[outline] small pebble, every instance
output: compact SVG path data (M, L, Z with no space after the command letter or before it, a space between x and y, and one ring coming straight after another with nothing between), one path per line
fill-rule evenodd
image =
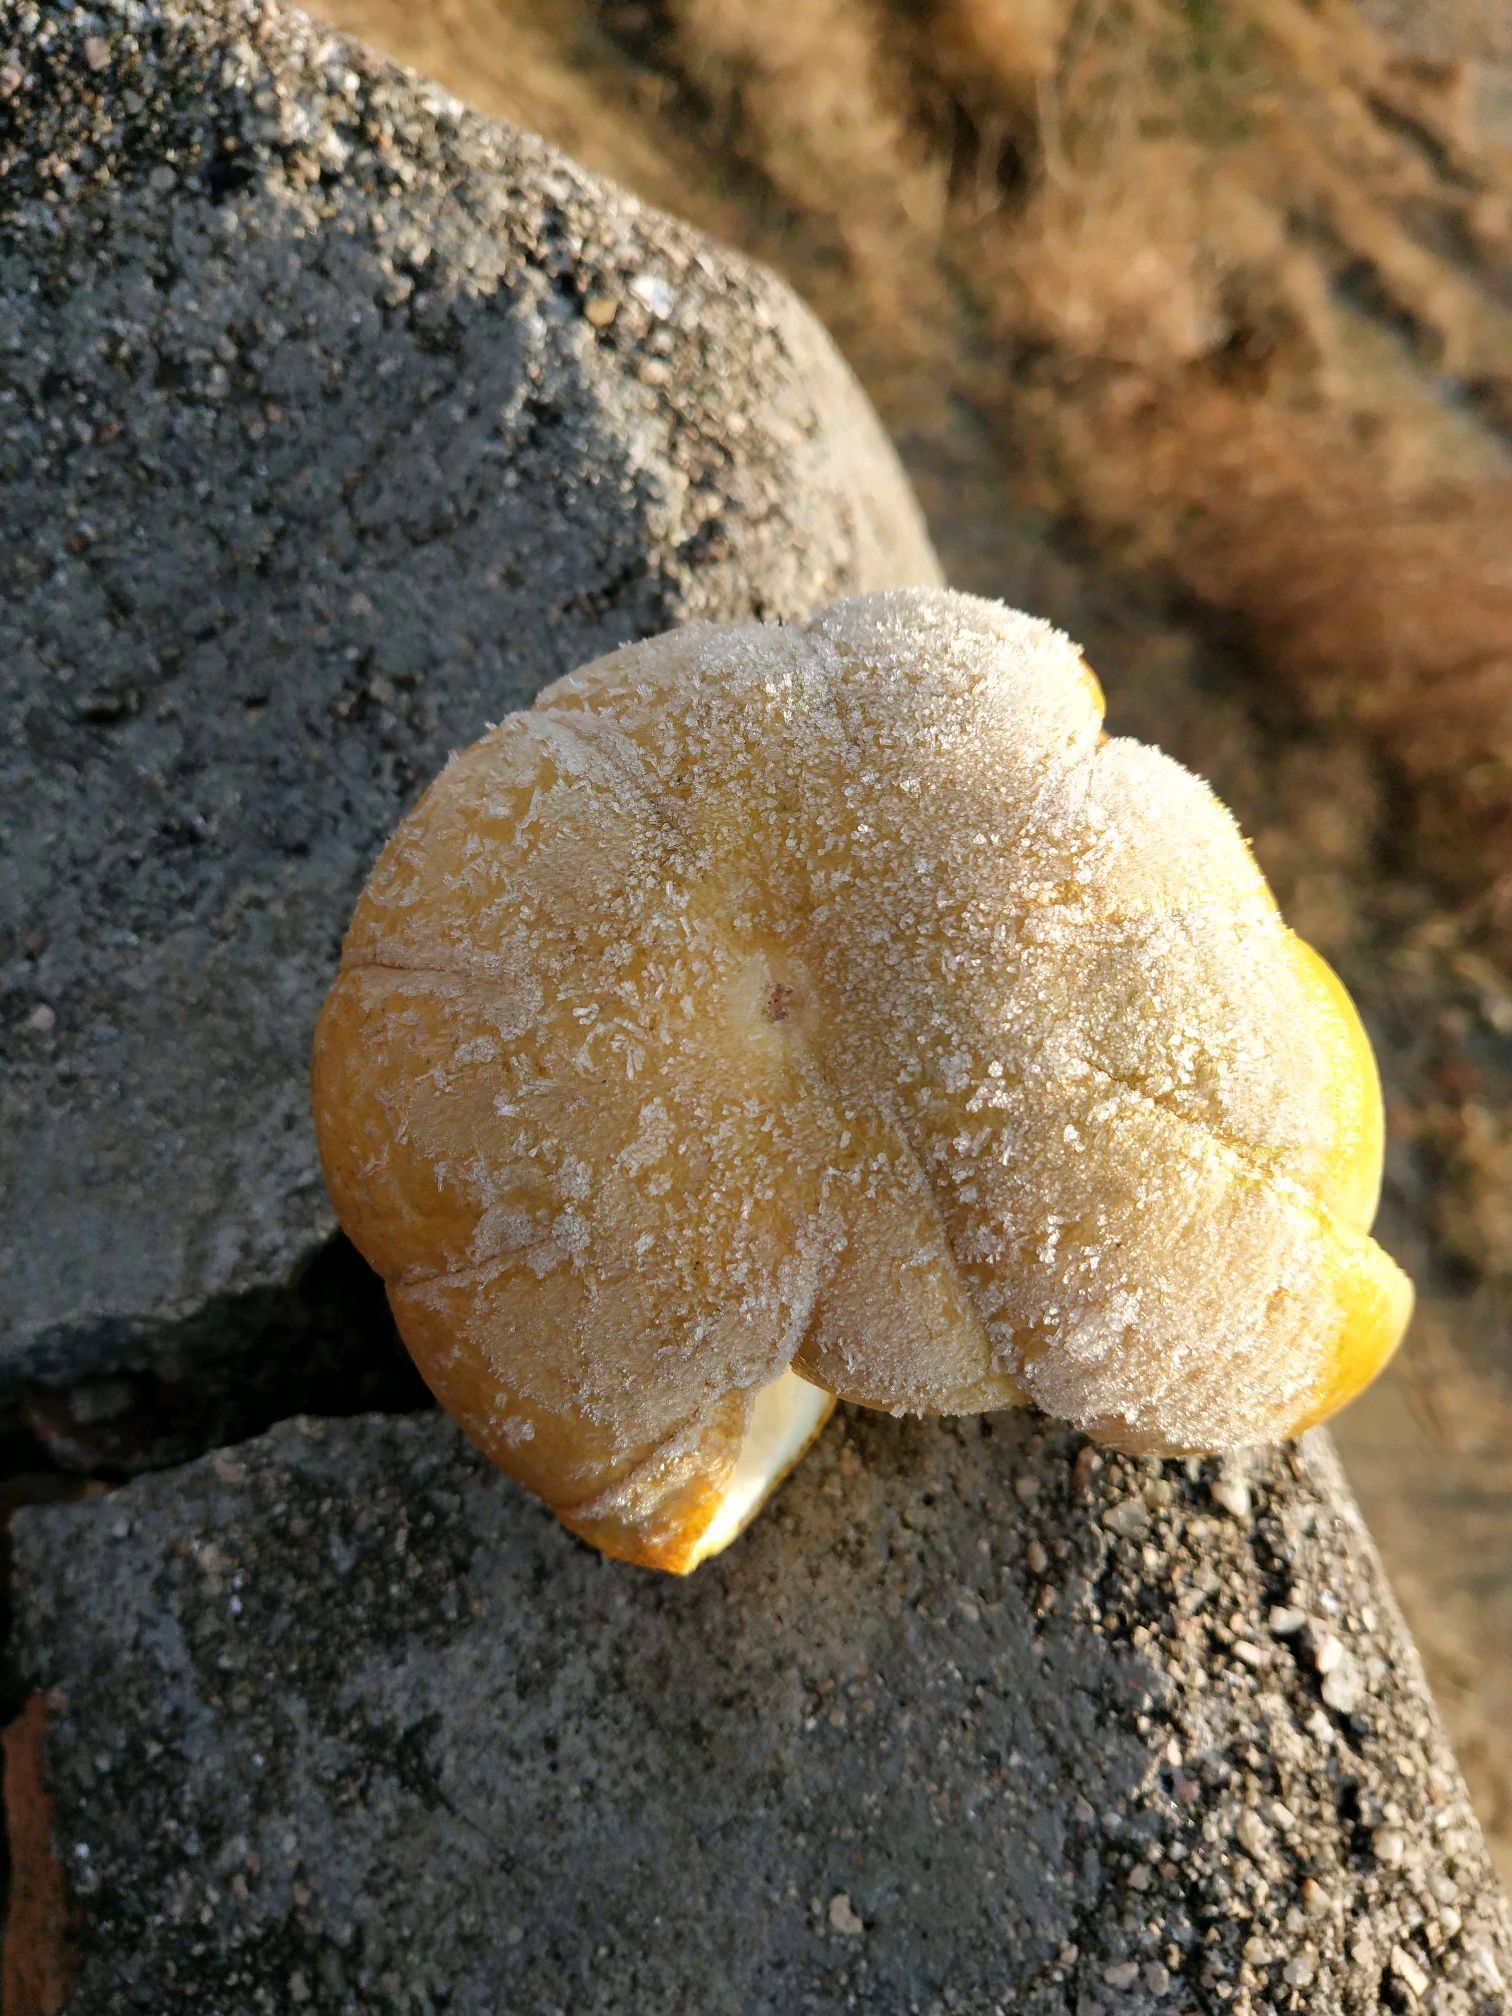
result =
M1372 1851L1376 1859L1389 1866L1396 1866L1401 1863L1406 1849L1405 1837L1398 1829L1382 1825L1374 1830L1371 1837Z
M1158 1961L1153 1961L1146 1964L1143 1970L1144 1982L1149 1993L1157 1997L1163 1997L1169 1991L1171 1979L1170 1974L1165 1965Z
M628 283L630 292L651 314L664 318L670 314L675 303L675 296L672 288L666 280L656 275L641 273L632 277Z
M840 1892L833 1895L828 1907L828 1922L833 1930L847 1936L860 1936L864 1931L864 1925L854 1908L851 1898L846 1892Z
M1303 1948L1287 1964L1283 1971L1283 1979L1288 1986L1299 1988L1307 1987L1315 1980L1317 1969L1317 1954L1310 1948Z
M1327 1676L1339 1666L1344 1657L1344 1648L1342 1643L1335 1635L1327 1634L1318 1641L1314 1649L1314 1663L1319 1676Z
M1390 1970L1415 1999L1421 1999L1430 1985L1429 1976L1411 1954L1399 1944L1390 1949Z
M1213 1500L1234 1518L1243 1521L1250 1517L1252 1509L1252 1499L1248 1485L1240 1479L1221 1477L1212 1483L1210 1489Z
M618 311L618 303L606 297L598 296L587 299L584 304L584 315L590 325L597 329L604 329L610 326L615 319Z
M1326 1889L1312 1877L1304 1880L1301 1889L1301 1900L1303 1908L1310 1916L1320 1916L1327 1912L1330 1900Z
M56 1025L56 1013L50 1004L42 1003L33 1009L27 1018L27 1027L35 1032L43 1034L51 1033Z
M1092 1479L1102 1467L1102 1459L1094 1447L1088 1443L1080 1449L1073 1464L1072 1477L1073 1488L1079 1491L1086 1489Z
M1041 1575L1047 1571L1049 1564L1049 1558L1043 1545L1036 1539L1030 1541L1026 1550L1026 1564L1032 1574Z
M1140 1968L1137 1962L1130 1960L1105 1965L1101 1971L1101 1977L1106 1985L1117 1990L1124 1991L1134 1988L1140 1979Z
M1269 1612L1267 1621L1270 1632L1276 1636L1290 1636L1300 1631L1307 1621L1305 1613L1299 1609L1287 1606L1273 1606Z
M1239 1816L1235 1829L1236 1837L1248 1853L1257 1859L1264 1855L1270 1846L1271 1837L1259 1815L1247 1807Z
M1134 1539L1141 1536L1148 1528L1152 1517L1150 1509L1143 1499L1130 1498L1118 1501L1102 1514L1102 1525L1122 1538Z
M1359 1704L1363 1691L1363 1684L1357 1669L1349 1661L1328 1674L1321 1689L1322 1698L1327 1707L1341 1714L1351 1714Z

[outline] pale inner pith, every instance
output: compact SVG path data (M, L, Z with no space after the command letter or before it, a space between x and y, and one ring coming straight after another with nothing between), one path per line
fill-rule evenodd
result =
M803 1454L822 1425L832 1404L830 1396L792 1371L787 1369L757 1392L748 1427L729 1484L715 1516L698 1541L692 1565L722 1550L743 1529L772 1489Z

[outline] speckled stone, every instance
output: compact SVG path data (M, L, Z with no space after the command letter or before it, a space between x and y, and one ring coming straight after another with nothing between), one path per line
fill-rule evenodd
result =
M441 1417L288 1423L263 1439L73 1508L25 1512L18 1521L18 1660L48 1712L44 1760L56 1802L55 1845L77 1912L68 2016L289 2011L466 2016L1015 2012L1015 2016L1427 2012L1434 2016L1506 2016L1512 1927L1401 1623L1324 1437L1225 1468L1108 1458L1022 1417L924 1426L846 1411L744 1538L684 1583L601 1560L483 1463ZM1336 1640L1363 1683L1350 1713L1327 1706L1317 1653Z
M567 668L686 618L794 615L847 590L937 578L913 498L857 386L808 313L769 275L291 11L241 0L16 1L0 10L0 553L0 1194L0 1405L29 1386L219 1358L262 1335L314 1334L307 1271L332 1230L307 1115L308 1036L352 901L380 844L446 755Z

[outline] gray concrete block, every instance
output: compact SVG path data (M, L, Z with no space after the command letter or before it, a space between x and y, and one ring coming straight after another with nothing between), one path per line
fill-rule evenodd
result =
M599 1559L479 1459L439 1416L301 1423L90 1504L22 1514L17 1527L19 1663L49 1702L44 1761L56 1800L55 1847L76 1901L71 2016L167 2011L547 2012L1011 2012L1042 2016L1213 2011L1504 2016L1512 1974L1512 1929L1413 1654L1324 1437L1228 1466L1134 1463L1018 1417L913 1425L846 1411L735 1548L681 1583Z

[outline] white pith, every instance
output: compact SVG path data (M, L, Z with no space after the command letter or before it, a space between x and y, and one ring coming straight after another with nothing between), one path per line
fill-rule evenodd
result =
M715 1515L697 1544L693 1565L722 1550L741 1532L775 1485L800 1458L823 1423L833 1403L829 1395L788 1369L757 1392L750 1421L727 1491Z

